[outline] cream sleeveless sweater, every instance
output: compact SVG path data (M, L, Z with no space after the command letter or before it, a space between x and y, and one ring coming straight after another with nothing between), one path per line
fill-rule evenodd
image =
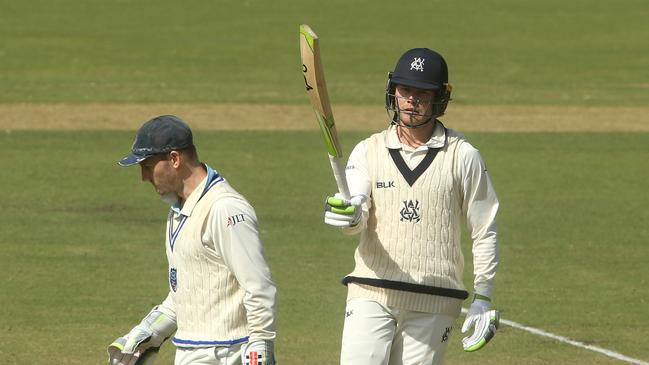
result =
M238 283L219 250L218 243L205 238L204 234L212 206L223 199L245 199L224 181L212 187L196 204L188 217L170 212L167 229L167 254L169 263L170 295L176 312L178 329L173 339L174 345L182 347L198 347L228 345L247 341L248 334L246 312L243 304L245 291Z
M464 262L460 244L461 202L459 182L455 181L453 171L457 158L458 147L465 142L461 135L451 130L446 130L446 145L439 150L428 168L410 185L404 176L414 174L399 169L385 144L387 131L375 134L368 139L367 148L368 170L372 185L372 203L366 228L361 235L360 243L355 253L355 267L348 277L366 278L431 287L453 289L457 292L465 292L462 278ZM358 283L352 279L349 285L348 298L370 298L389 306L414 311L460 315L462 299L414 292L407 289L397 289ZM400 154L400 150L393 150L393 154Z

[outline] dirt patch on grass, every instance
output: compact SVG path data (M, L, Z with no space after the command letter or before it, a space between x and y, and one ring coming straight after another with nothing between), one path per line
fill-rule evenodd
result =
M235 130L316 130L317 126L312 109L306 105L178 104L1 104L0 109L0 130L54 130L58 129L75 130L135 130L144 122L154 116L164 114L174 114L184 118L194 129ZM442 119L447 126L464 132L479 131L497 132L548 131L556 132L573 131L630 131L649 132L649 107L610 107L520 106L466 106L454 104L450 106L448 112ZM333 106L338 129L342 131L365 130L378 130L387 126L387 113L381 107L367 106L341 106Z

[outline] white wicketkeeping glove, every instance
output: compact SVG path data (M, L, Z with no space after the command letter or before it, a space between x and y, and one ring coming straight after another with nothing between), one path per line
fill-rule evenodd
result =
M325 213L324 222L327 224L338 227L351 227L355 226L360 222L362 215L362 205L367 198L363 195L357 195L348 200L344 199L338 192L334 197L327 197L325 204Z
M159 348L150 348L141 352L136 352L132 354L126 354L122 352L127 341L125 337L119 337L108 347L109 365L153 365L157 356Z
M249 343L245 345L243 350L241 354L242 360L243 365L274 365L276 364L274 356L274 343L269 340L258 340Z
M156 305L145 318L126 335L117 339L108 347L109 363L112 365L152 365L159 349L163 342L171 336L177 328L175 320L158 310Z
M491 310L491 303L487 297L482 297L487 300L475 298L469 309L462 327L462 333L466 333L471 327L475 327L472 335L462 339L464 351L471 352L479 350L487 344L494 336L499 325L499 312L496 310Z

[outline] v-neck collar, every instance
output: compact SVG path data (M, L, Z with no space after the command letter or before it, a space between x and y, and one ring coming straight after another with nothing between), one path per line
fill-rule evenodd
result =
M177 238L179 234L193 210L202 197L214 186L226 180L216 172L216 171L207 165L203 164L207 171L207 175L198 186L190 195L181 208L178 200L171 208L175 214L171 214L168 223L168 238L171 250L173 251Z
M218 172L206 164L203 164L207 172L207 176L198 185L183 204L181 205L179 200L170 207L177 214L181 214L184 216L190 216L195 206L206 193L215 185L226 180L218 174Z
M447 142L447 136L446 129L441 122L436 121L436 125L433 131L433 134L426 144L428 150L423 160L412 170L410 168L404 160L400 150L403 149L403 145L399 140L397 133L396 126L391 126L388 130L386 137L386 146L395 165L408 184L412 186L425 171L430 167L438 152L446 146Z

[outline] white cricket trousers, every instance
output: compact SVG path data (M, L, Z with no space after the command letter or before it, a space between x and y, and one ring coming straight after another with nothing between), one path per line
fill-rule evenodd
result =
M352 299L347 302L342 340L341 359L340 365L438 365L442 364L455 320L454 316L409 311L386 307L373 300L365 299Z
M177 348L176 351L174 365L242 365L241 354L242 344L225 347L192 348Z

